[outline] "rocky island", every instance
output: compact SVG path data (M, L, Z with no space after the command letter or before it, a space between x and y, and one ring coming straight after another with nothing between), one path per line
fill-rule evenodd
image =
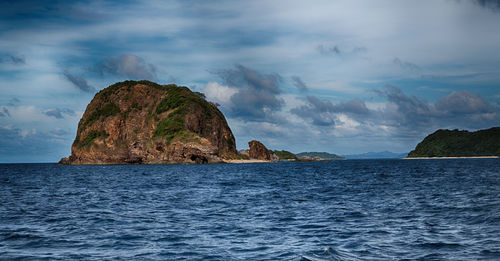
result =
M71 148L71 156L61 159L60 164L134 164L195 163L202 163L223 162L227 160L240 158L236 150L235 139L228 125L224 116L218 109L216 105L204 100L204 94L193 92L186 87L177 86L173 84L161 85L148 81L124 81L112 85L98 92L87 107L78 125L76 137Z
M279 162L281 158L272 151L267 149L265 145L258 141L253 140L249 142L248 141L249 149L240 151L239 156L243 159L232 160L227 162L235 163L258 162Z
M424 140L417 145L415 149L408 154L408 158L437 157L500 157L500 127L495 127L493 128L471 132L464 130L448 130L440 129L424 138Z

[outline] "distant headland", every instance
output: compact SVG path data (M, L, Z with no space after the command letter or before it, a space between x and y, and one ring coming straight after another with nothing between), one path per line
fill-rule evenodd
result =
M470 132L465 130L448 130L440 129L424 138L424 140L418 144L414 150L409 153L407 158L458 158L473 157L477 158L492 157L500 157L500 126L488 129L480 130L474 132Z

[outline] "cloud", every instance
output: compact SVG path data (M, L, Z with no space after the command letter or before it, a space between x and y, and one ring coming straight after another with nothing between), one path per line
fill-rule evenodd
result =
M307 85L303 82L299 76L292 76L293 83L301 92L305 92L309 90L308 89Z
M203 91L203 92L208 100L218 103L224 106L229 107L233 106L231 101L231 97L236 93L238 92L238 89L227 86L222 85L216 82L209 82L205 87Z
M282 91L278 85L281 78L280 74L271 74L265 75L261 74L254 70L239 64L236 64L234 69L223 70L217 73L226 83L230 85L241 89L250 88L257 90L264 90L274 94L278 94Z
M335 116L332 114L325 112L316 112L315 113L314 108L305 107L301 107L299 108L295 108L291 110L291 113L303 118L304 120L308 121L310 120L313 125L320 126L334 126L335 124Z
M9 110L5 107L1 107L0 112L0 117L9 117L11 116Z
M64 109L54 108L53 109L49 109L44 111L43 113L48 116L53 117L57 119L63 119L64 117L64 115L73 116L75 115L75 112L73 110L65 108Z
M392 126L400 132L413 133L419 134L425 131L438 128L470 128L475 129L494 126L500 124L500 108L488 104L484 99L477 95L472 94L466 91L453 92L434 103L430 103L413 96L409 96L403 93L401 89L395 86L387 85L381 90L375 90L379 95L386 98L389 102L380 112L379 120L384 124Z
M473 0L474 3L484 8L490 9L494 11L499 11L500 9L500 0Z
M355 47L352 49L352 53L362 53L367 51L367 48L366 47L358 46L359 47Z
M316 51L323 56L328 56L339 57L343 58L344 65L343 67L347 66L350 63L355 63L356 59L354 58L359 58L368 59L367 53L368 49L365 47L360 45L356 45L352 43L344 43L341 48L338 44L330 45L320 44L316 46Z
M428 103L414 96L407 96L399 87L392 85L384 85L384 88L380 90L373 90L381 96L386 98L390 102L397 105L400 111L404 112L404 114L412 114L425 115L434 114L435 112L434 108Z
M11 98L7 104L10 106L15 106L19 104L21 102L18 98L14 97L12 98Z
M152 64L148 63L142 58L135 55L129 54L125 54L117 57L111 57L106 59L102 61L96 65L96 69L101 75L108 74L120 77L124 77L128 79L137 80L156 80L156 67Z
M282 77L277 74L262 74L252 69L237 64L234 69L223 70L215 73L224 80L228 86L237 90L230 98L231 105L228 109L231 116L241 118L248 121L274 121L278 120L275 115L275 112L280 111L284 102L279 96L281 90L279 86Z
M393 59L393 63L404 69L413 70L419 70L420 68L420 67L413 63L405 61L403 61L397 57Z
M293 108L290 112L307 120L312 120L313 125L324 126L335 125L335 120L339 114L354 114L360 116L365 116L369 114L370 110L366 106L364 102L358 99L354 99L336 104L326 100L322 100L314 96L307 96L307 104L296 108Z
M88 84L86 80L83 78L74 76L67 72L64 72L64 75L71 83L82 91L91 93L95 92L95 88Z
M316 48L319 53L324 55L335 54L340 54L341 52L338 46L337 45L331 46L325 46L322 44L321 44L316 47Z
M353 99L346 102L342 102L337 104L333 104L328 101L323 101L314 96L308 96L307 99L313 106L321 111L326 112L349 113L358 114L362 115L368 113L369 111L364 102L358 99Z
M399 87L392 85L387 85L382 88L374 90L378 95L384 98L386 102L370 109L365 102L357 98L343 102L335 103L310 95L305 100L305 104L291 109L290 113L299 117L305 122L324 130L330 129L332 134L337 137L346 137L354 135L368 136L380 136L410 138L420 137L424 134L440 128L479 129L500 125L500 108L486 102L481 96L464 91L452 92L435 102L428 102L417 97L405 94Z
M57 128L55 129L54 129L50 131L49 130L49 134L50 134L56 137L63 137L70 134L68 131L58 128Z
M406 95L399 87L391 85L387 85L379 90L374 90L377 94L384 98L388 101L383 108L378 111L378 116L375 120L380 124L391 127L393 131L398 135L412 136L421 134L436 125L436 118L442 116L431 104L416 97Z
M458 92L454 91L452 93L441 99L435 104L436 109L443 111L449 114L462 114L479 113L483 113L494 112L493 107L486 102L483 98L478 95L472 94L467 91L463 90Z
M5 54L0 56L0 63L7 63L17 65L22 65L26 63L24 57L10 54Z

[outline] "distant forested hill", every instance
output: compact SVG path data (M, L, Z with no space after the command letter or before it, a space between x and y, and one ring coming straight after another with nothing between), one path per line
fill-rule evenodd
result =
M324 159L343 159L343 157L341 157L335 154L324 152L302 152L295 155L300 158L305 156L314 158L315 157L316 157Z
M271 151L275 154L282 160L296 160L297 158L297 157L294 153L284 150L273 150L275 151Z
M495 127L493 128L471 132L463 130L445 130L441 129L429 135L421 142L417 145L415 149L408 154L408 157L456 157L479 156L500 156L500 127Z

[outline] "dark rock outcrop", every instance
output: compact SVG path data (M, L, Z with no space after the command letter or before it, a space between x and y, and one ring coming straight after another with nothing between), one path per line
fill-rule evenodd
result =
M271 160L271 154L269 150L260 142L255 140L251 140L253 141L248 142L249 146L249 157L250 159L267 160Z
M214 104L207 102L201 93L194 93L186 87L180 87L173 84L167 85L160 85L147 81L125 81L110 86L98 92L88 106L78 125L77 135L71 149L72 155L59 161L63 164L139 164L184 163L201 163L220 162L226 159L232 159L237 155L234 137L223 115Z

